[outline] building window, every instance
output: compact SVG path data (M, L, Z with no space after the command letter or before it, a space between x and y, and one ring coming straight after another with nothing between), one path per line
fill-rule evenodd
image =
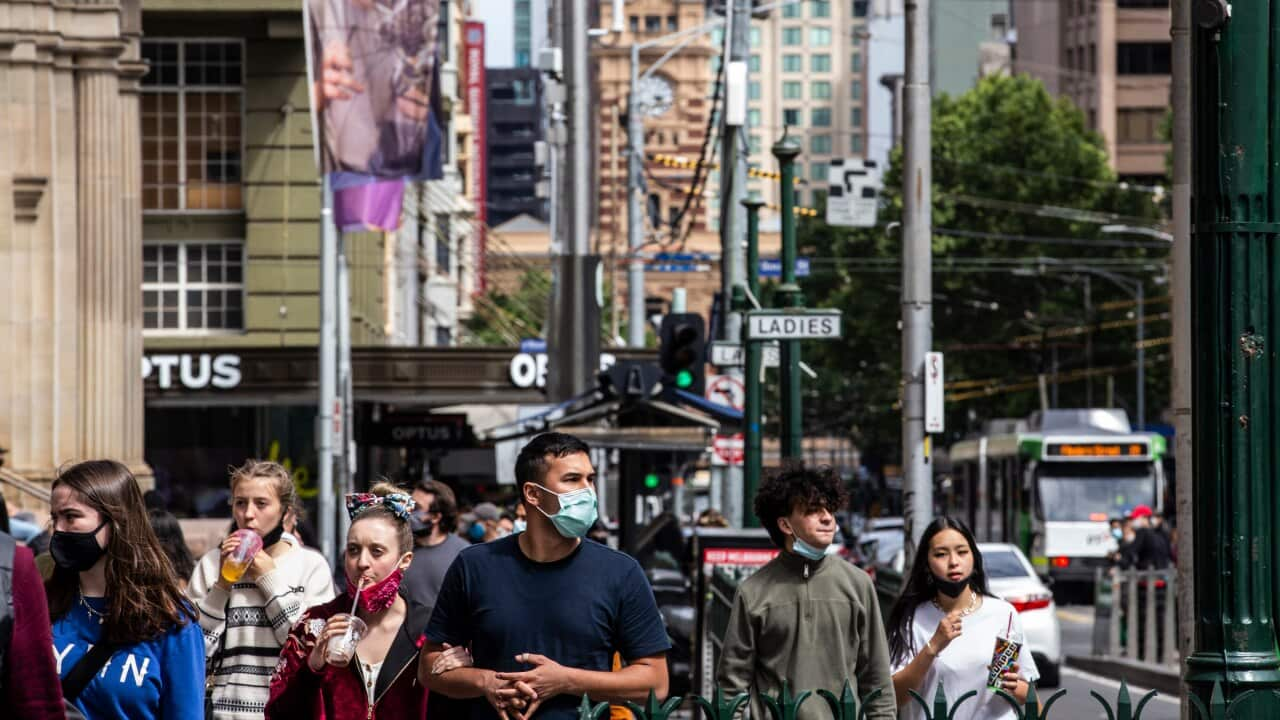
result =
M1088 53L1089 51L1088 64L1088 70L1090 74L1096 74L1096 65L1097 53L1096 44L1090 42Z
M243 249L241 243L231 242L208 243L194 242L143 245L143 328L148 331L175 332L200 332L235 330L243 329Z
M815 54L810 56L810 68L811 72L829 72L831 69L831 56L828 54Z
M782 18L797 18L801 17L801 2L792 2L782 6Z
M832 146L831 135L813 135L810 139L810 151L815 154L830 154Z
M748 127L759 127L761 124L761 110L752 108L748 110Z
M639 34L639 17L635 15L631 15L629 18L629 29L632 34Z
M813 108L811 111L811 127L830 127L831 123L831 112L830 108Z
M761 60L761 56L757 54L752 54L749 58L749 72L760 72L762 67Z
M452 332L450 328L438 326L435 331L435 347L448 347L452 345Z
M809 45L812 47L820 47L829 46L831 42L831 29L826 27L811 27L809 30Z
M240 210L243 206L241 180L243 96L243 43L239 40L144 40L141 54L152 66L142 81L141 116L143 209L148 210Z
M1160 126L1167 112L1166 108L1120 108L1117 112L1117 138L1120 143L1158 143L1163 142L1159 134Z
M868 13L868 6L869 4L868 0L852 0L852 13L854 17L866 17Z
M860 53L853 53L851 56L851 72L856 73L862 72L862 57Z
M802 99L802 83L798 81L784 81L782 85L782 91L783 99L793 99L795 100Z
M662 20L661 16L649 15L645 17L645 33L656 33L661 32L662 24Z
M830 17L830 2L827 0L811 0L811 17L816 18L826 18Z
M851 107L850 123L852 127L857 128L862 126L863 119L862 108L860 107Z
M865 31L859 27L854 27L851 32L851 42L852 46L857 47L861 46L863 37Z
M451 275L452 236L450 215L446 213L439 213L435 215L436 223L435 254L435 265L436 275Z
M810 180L817 182L827 182L828 178L828 163L824 162L813 162L810 166Z
M802 44L802 29L797 27L782 29L782 44L785 46L798 46Z
M854 133L849 140L851 140L850 149L852 154L863 153L863 136L859 133Z
M673 15L668 15L666 19L667 23L667 30L670 32L674 32L678 30L678 20L677 16Z
M817 100L830 99L832 95L831 83L828 81L812 81L810 91L811 99Z
M856 79L851 82L851 92L850 96L852 100L861 100L862 96L862 81Z
M758 135L753 134L749 136L749 143L750 153L758 155L763 152L762 138Z
M1170 42L1122 42L1117 44L1117 73L1131 75L1168 75L1171 71Z
M800 109L783 109L783 125L792 127L800 125Z
M762 94L761 83L758 81L750 81L748 87L750 100L759 100Z
M760 28L752 26L749 31L749 43L751 47L759 47L762 43L762 36Z
M803 68L803 56L796 54L784 54L782 57L782 68L784 72L802 72Z

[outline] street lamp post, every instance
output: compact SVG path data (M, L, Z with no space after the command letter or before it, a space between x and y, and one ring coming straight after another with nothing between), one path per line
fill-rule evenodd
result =
M785 135L771 149L780 166L780 179L782 244L781 263L782 282L776 291L782 308L799 308L803 306L803 296L796 279L796 263L795 190L793 186L795 159L801 152L799 142ZM781 450L783 459L801 459L802 452L801 402L800 343L798 339L781 340L781 389L783 422Z

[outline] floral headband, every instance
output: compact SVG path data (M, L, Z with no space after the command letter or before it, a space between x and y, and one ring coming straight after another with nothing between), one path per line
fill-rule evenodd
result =
M354 519L360 512L373 507L384 506L402 520L408 521L416 503L410 496L402 493L392 493L384 496L380 496L372 493L352 493L345 496L346 507L350 518Z

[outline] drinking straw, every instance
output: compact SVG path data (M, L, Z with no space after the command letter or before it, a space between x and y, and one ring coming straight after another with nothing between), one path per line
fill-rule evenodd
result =
M362 576L359 582L355 593L354 594L353 604L349 613L350 616L355 616L359 597L365 581L364 577Z
M1009 617L1006 632L1006 638L1008 638L1011 633L1011 629L1013 617L1012 612Z

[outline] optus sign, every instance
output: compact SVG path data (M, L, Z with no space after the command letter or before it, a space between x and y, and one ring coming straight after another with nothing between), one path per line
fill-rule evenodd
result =
M231 354L152 354L143 357L141 370L144 381L155 376L157 385L160 389L171 389L176 382L183 389L199 390L211 387L218 389L231 389L237 387L242 380L240 356Z
M546 382L548 356L544 353L520 353L511 358L509 365L509 377L513 385L518 388L545 388ZM616 364L616 356L606 353L601 353L599 370L604 371Z

